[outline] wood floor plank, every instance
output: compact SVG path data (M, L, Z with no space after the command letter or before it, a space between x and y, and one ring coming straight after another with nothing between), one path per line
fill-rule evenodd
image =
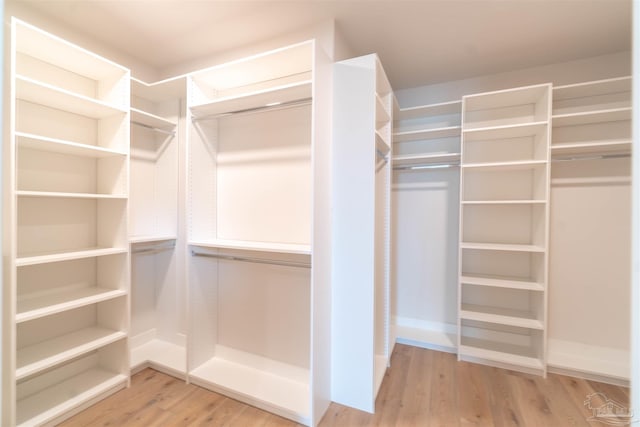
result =
M524 426L525 422L520 414L520 410L517 401L513 395L513 391L507 377L512 373L503 369L485 366L484 377L489 389L489 399L494 423L495 427L517 427Z
M413 353L409 365L406 382L402 392L402 410L397 414L396 427L426 425L425 420L429 420L431 393L432 369L429 368L433 363L434 352L413 348Z
M484 378L485 366L480 365L467 362L460 362L457 367L457 373L458 407L460 423L460 427L479 426L492 427L494 424L490 400L490 393L487 383Z
M629 405L629 392L627 388L553 374L546 378L465 362L458 362L456 355L396 344L390 367L386 374L376 402L376 413L372 414L332 403L321 422L319 427L456 427L479 426L506 427L585 427L595 425L587 419L593 414L583 404L590 394L598 392L622 405ZM115 394L62 423L61 427L139 427L193 427L197 426L218 427L303 427L297 423L150 369L145 369L132 377L131 387Z
M455 355L441 352L435 352L433 359L433 366L434 374L432 381L429 424L425 424L425 426L434 427L456 427L460 425L457 408L458 406L456 388L456 370L457 360Z

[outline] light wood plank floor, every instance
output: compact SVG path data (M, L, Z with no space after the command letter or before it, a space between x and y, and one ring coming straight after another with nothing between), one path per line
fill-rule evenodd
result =
M629 389L550 373L546 379L535 376L458 361L454 355L397 344L392 359L392 366L387 373L378 397L376 415L366 413L333 403L320 424L324 427L337 426L343 427L370 426L393 427L418 426L422 427L511 426L556 427L606 425L586 420L593 414L583 405L589 393L600 392L628 408ZM93 426L234 426L291 427L300 425L279 417L150 369L146 369L132 377L132 386L113 395L62 423L64 427Z

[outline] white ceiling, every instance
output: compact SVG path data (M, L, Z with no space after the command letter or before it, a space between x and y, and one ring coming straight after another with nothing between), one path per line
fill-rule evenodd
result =
M628 50L631 46L631 0L389 0L385 1L363 0L330 1L326 0L253 1L189 0L14 0L56 20L73 29L139 59L160 72L176 65L280 35L334 17L338 27L356 55L378 52L394 89L454 80Z

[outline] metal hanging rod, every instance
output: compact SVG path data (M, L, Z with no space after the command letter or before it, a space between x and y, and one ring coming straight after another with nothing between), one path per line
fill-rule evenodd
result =
M233 115L256 113L272 110L291 108L311 104L312 98L310 97L296 100L277 103L244 109L221 113L211 114L199 116L192 116L192 122L216 119Z
M131 121L131 125L132 124L148 129L161 133L173 136L175 136L176 132L175 131L171 131L164 129L155 127L139 122L135 121Z
M631 157L631 153L618 153L614 154L606 154L586 155L572 156L552 158L551 162L563 162L567 161L588 160L601 160L605 159L626 158Z
M191 252L192 256L200 256L213 258L234 261L256 263L274 265L294 267L305 268L311 268L311 264L307 263L288 261L248 257L237 256L221 254L215 254L209 253L199 252L192 250Z
M414 165L394 166L393 169L401 171L412 170L419 170L442 169L459 167L459 162L453 163L440 163L418 164Z

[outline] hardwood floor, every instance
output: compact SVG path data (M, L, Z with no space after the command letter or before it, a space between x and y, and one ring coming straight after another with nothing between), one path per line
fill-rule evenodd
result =
M588 421L592 413L584 404L590 394L598 392L628 408L629 389L570 377L550 374L545 378L464 362L457 362L455 355L401 345L397 345L392 358L392 366L388 371L377 398L376 414L370 414L332 403L321 423L321 427L414 426L426 427L507 426L555 427L607 425ZM291 427L298 424L166 375L149 368L133 376L131 388L119 392L62 423L63 427L108 426L233 426Z

